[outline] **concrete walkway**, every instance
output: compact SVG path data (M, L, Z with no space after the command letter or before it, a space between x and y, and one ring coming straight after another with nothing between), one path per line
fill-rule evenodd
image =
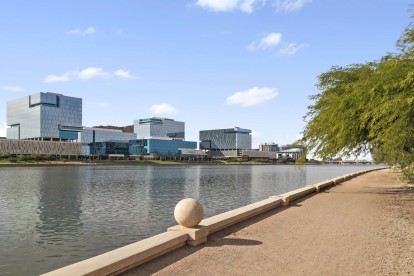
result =
M363 175L325 191L294 202L288 207L279 208L228 228L209 236L209 241L204 245L197 247L186 246L129 271L124 275L307 275L414 275L414 191L402 188L397 179L397 174L390 170L380 170Z

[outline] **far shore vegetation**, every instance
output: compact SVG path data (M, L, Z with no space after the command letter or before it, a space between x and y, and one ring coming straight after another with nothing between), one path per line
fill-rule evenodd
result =
M414 20L405 29L396 43L397 53L387 53L375 60L364 63L345 66L334 66L327 72L320 74L316 85L320 92L309 97L314 102L309 108L304 120L308 123L303 132L303 138L300 142L318 157L325 160L337 157L357 156L371 154L375 162L381 162L401 168L405 180L414 184ZM414 5L410 5L411 20L414 19Z
M276 160L262 159L247 160L243 158L229 158L218 160L198 160L194 161L186 160L130 160L117 160L87 159L78 159L61 156L58 157L53 155L39 155L35 154L31 155L17 155L17 156L5 154L0 156L0 165L17 165L22 166L26 165L31 166L42 165L40 166L55 165L185 165L204 164L227 165L284 165L295 165L296 163L294 159L288 158L280 158ZM307 160L304 164L319 164L322 162L315 160Z

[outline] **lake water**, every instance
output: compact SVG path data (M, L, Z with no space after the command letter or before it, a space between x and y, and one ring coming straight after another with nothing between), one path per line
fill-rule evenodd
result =
M310 184L352 172L368 169L375 166L361 165L339 165L305 166L299 168L284 165L232 166L196 165L192 166L104 166L72 167L0 167L0 275L37 275L108 251L166 231L168 227L176 224L173 217L174 208L177 202L184 198L191 197L199 200L205 208L205 218Z

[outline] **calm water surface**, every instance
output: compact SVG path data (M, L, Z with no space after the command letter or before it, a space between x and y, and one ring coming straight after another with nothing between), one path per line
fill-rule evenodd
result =
M174 225L173 210L178 201L187 197L197 198L203 205L207 217L298 188L337 176L374 167L365 165L348 165L304 166L300 169L290 166L214 166L197 165L193 166L122 166L60 167L0 168L0 275L37 275L85 259L165 231L167 227Z

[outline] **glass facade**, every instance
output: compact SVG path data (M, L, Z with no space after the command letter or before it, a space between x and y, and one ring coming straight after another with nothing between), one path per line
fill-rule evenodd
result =
M128 155L129 153L129 144L128 142L118 141L112 141L108 142L98 142L91 144L90 149L90 154L95 155L119 154Z
M42 92L11 101L7 102L7 125L11 127L7 129L7 139L24 139L47 140L73 140L77 139L77 134L82 128L82 99L49 92L45 93Z
M84 130L79 133L79 140L82 144L82 154L84 155L97 154L101 154L98 152L103 152L106 150L98 151L93 150L94 147L103 148L107 145L96 145L97 143L108 142L122 142L127 143L131 140L137 139L136 133L132 133L122 132L121 130L98 128L84 128ZM118 153L121 154L128 154L126 153Z
M233 128L223 129L208 130L204 130L199 132L200 145L200 149L215 151L232 150L247 150L252 148L252 141L251 130L247 129L244 129L237 127Z
M197 142L176 140L164 139L158 139L150 138L148 139L142 139L134 140L130 141L129 151L131 155L152 154L157 154L163 156L172 156L179 155L179 149L197 149Z
M134 123L134 132L137 133L137 139L143 139L149 137L162 137L169 138L185 140L185 122L176 121L172 119L154 117L154 118L143 119L135 120Z

